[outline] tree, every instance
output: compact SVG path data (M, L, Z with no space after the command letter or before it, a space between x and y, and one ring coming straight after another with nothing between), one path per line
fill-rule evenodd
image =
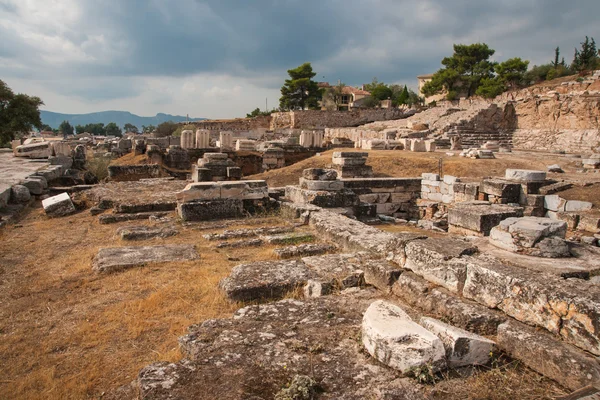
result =
M392 89L391 89L386 85L384 83L380 83L370 91L372 97L380 101L383 100L391 99L393 92L392 94Z
M40 130L42 131L53 132L53 128L51 126L47 124L43 124Z
M142 126L142 132L146 134L149 134L155 131L156 130L156 126L152 125L147 125L149 126L143 125Z
M105 127L105 134L108 135L118 137L122 137L122 131L116 123L112 122L109 122Z
M394 100L393 105L397 106L400 105L404 105L408 104L410 95L407 86L405 85L403 89Z
M467 98L475 93L482 79L493 77L495 63L488 59L496 52L483 42L469 45L454 45L454 52L453 56L443 58L442 63L445 67L436 72L431 81L422 87L422 92L427 95L432 95L445 90L447 93L447 99L454 99L458 94L455 89L459 86L466 90Z
M163 137L170 136L177 130L178 126L178 124L171 121L167 121L162 123L157 126L155 130L157 135L157 137Z
M319 101L322 97L322 93L317 84L312 78L317 75L313 71L310 63L305 63L298 67L287 71L291 79L286 79L284 84L281 89L280 108L286 110L318 109L319 105Z
M503 81L498 77L492 77L490 78L484 78L482 79L478 88L476 92L477 95L487 98L494 98L502 93L507 89Z
M42 125L39 108L43 103L40 98L23 94L16 94L0 79L0 144L6 144L15 138L16 134L25 134L34 128L41 129Z
M495 69L499 82L509 88L515 87L523 84L524 76L528 69L529 61L524 61L520 58L516 57L495 65ZM489 80L485 82L489 85Z
M574 71L578 71L579 72L588 70L592 70L596 68L600 67L600 59L598 51L595 42L594 38L590 38L586 35L585 41L580 43L581 45L581 50L575 49L574 58L571 67Z
M126 123L123 128L125 132L131 132L137 134L139 133L138 127L130 123Z
M75 131L73 127L69 122L70 121L65 120L60 124L58 129L61 134L66 138L67 136L71 136L75 134Z
M560 65L559 59L560 57L560 48L558 47L556 47L555 52L555 57L553 62L552 63L555 69L556 68Z
M268 116L272 113L269 111L261 111L258 107L255 109L250 113L246 113L246 118L252 118L262 116Z

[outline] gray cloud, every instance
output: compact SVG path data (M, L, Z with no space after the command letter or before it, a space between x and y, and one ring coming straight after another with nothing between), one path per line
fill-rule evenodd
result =
M184 81L196 76L229 76L232 86L243 85L246 89L235 91L218 89L236 95L260 97L261 90L272 94L281 84L287 70L307 61L312 62L319 78L334 82L339 79L348 84L363 84L376 77L383 81L415 84L415 75L437 71L443 57L452 54L452 43L486 42L497 51L495 57L499 61L515 56L530 59L533 65L550 61L555 47L560 46L567 62L571 61L573 50L586 35L598 36L597 16L600 12L600 3L596 0L540 0L520 1L422 0L418 2L406 0L266 0L254 1L230 0L180 0L176 2L164 0L77 0L64 1L62 10L42 0L31 10L25 9L18 0L2 0L0 4L0 31L4 44L0 50L0 73L4 80L31 78L49 90L64 97L73 96L91 102L126 98L144 93L143 80L167 77ZM71 80L82 83L77 88L55 83ZM158 95L148 101L149 106L160 103ZM166 97L177 101L176 92Z

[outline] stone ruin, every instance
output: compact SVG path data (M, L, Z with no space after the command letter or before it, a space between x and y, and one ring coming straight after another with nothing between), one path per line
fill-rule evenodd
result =
M204 153L203 157L199 160L192 170L192 180L195 182L218 181L234 181L242 178L241 168L237 167L235 163L229 158L227 153Z
M332 167L337 170L340 177L345 178L373 177L372 167L365 164L369 154L365 152L334 152L332 159Z

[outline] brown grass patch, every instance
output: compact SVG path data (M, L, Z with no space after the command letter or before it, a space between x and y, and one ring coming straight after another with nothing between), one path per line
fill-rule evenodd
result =
M500 153L496 154L497 158L489 160L479 160L447 155L442 151L431 153L419 153L407 151L390 151L373 150L368 152L369 156L366 164L372 166L375 176L382 177L420 177L422 173L429 172L438 173L439 160L442 159L443 174L453 175L458 177L478 179L489 176L503 176L507 168L531 169L546 170L547 165L557 163L568 173L574 173L580 160L568 158L552 154L541 154L529 152ZM297 185L303 170L307 168L325 168L330 164L333 151L363 151L351 149L338 149L330 150L285 168L273 170L247 177L247 179L265 179L271 187L290 185ZM573 179L573 175L550 174L552 178L564 179L568 177Z
M43 398L76 399L99 396L104 392L132 382L142 367L157 361L176 361L181 357L177 341L190 325L212 318L227 317L240 306L227 300L217 287L235 264L273 258L273 246L265 246L255 249L213 249L214 243L202 239L203 232L179 225L180 234L170 238L124 243L114 233L119 226L140 225L136 222L101 225L86 212L54 220L47 219L39 207L28 211L18 225L9 226L0 231L0 354L3 360L0 366L0 398L22 399ZM91 261L99 247L160 244L193 243L201 255L200 260L149 265L109 275L98 275L91 271ZM231 228L262 225L258 219L241 220ZM281 219L268 218L263 225L285 224Z

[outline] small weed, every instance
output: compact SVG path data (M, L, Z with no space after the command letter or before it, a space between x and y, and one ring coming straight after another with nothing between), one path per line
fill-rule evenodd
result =
M416 379L418 383L423 384L435 384L437 378L433 366L428 363L423 365L411 368L409 371L409 375L411 375Z

